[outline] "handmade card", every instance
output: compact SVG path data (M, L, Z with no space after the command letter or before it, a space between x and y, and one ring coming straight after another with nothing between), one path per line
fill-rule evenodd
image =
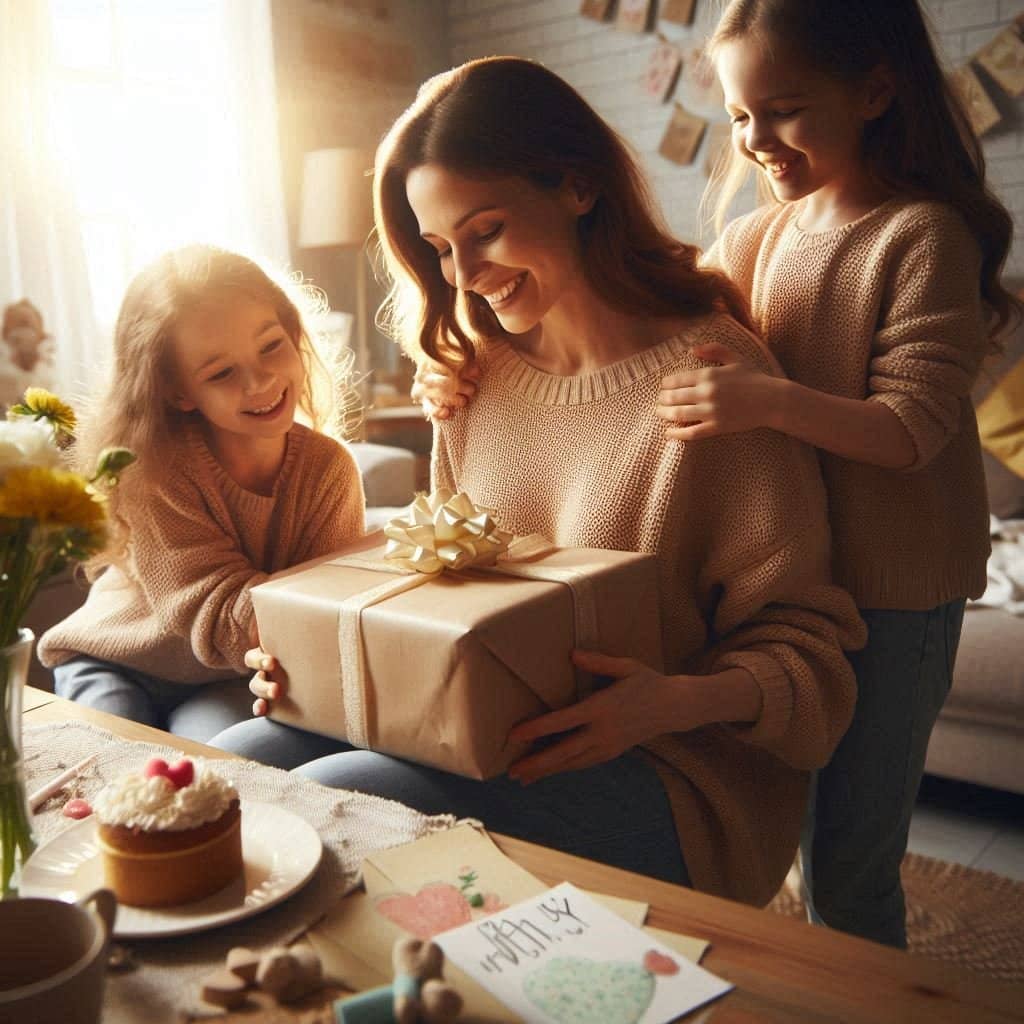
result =
M949 78L954 89L960 98L974 131L981 136L1001 122L1002 117L978 77L969 65L964 65L949 72Z
M1015 28L1007 27L977 53L975 59L1009 96L1017 98L1024 94L1024 41Z
M672 22L683 25L690 25L693 19L695 0L662 0L658 14L660 20Z
M529 1024L664 1024L728 992L733 986L683 958L648 934L627 924L570 883L565 883L481 920L461 926L435 937L449 960Z
M708 122L686 110L681 104L675 103L672 117L667 127L659 148L659 153L666 158L678 164L684 165L692 163L702 140Z
M682 60L681 50L660 36L658 42L651 54L643 81L643 86L646 93L660 102L666 100L674 87L679 74Z

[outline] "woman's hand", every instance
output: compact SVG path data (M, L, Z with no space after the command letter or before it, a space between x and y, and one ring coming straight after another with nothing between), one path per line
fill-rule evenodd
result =
M693 348L691 353L699 359L720 365L671 374L664 378L656 409L658 416L669 422L665 437L686 441L743 431L771 425L780 400L779 378L764 372L728 347L714 343Z
M418 364L411 393L413 403L419 403L427 417L436 420L448 419L455 411L466 406L476 393L480 373L476 364L458 375L440 363L425 362Z
M615 678L616 682L595 692L577 703L517 725L508 736L512 742L530 742L560 733L569 733L565 738L518 760L508 770L509 776L527 784L559 772L583 769L614 759L633 747L666 731L663 711L669 679L635 659L612 657L591 652L573 651L573 662L586 671Z
M259 646L247 651L244 657L245 666L257 672L249 682L250 692L257 698L254 702L252 708L253 715L259 717L266 716L270 708L269 702L280 698L284 692L283 684L268 677L268 673L273 672L278 666L276 659L269 655Z

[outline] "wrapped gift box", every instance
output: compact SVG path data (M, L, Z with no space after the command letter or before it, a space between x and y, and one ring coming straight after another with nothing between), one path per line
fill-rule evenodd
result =
M584 645L609 654L635 657L657 667L662 662L655 559L651 556L595 549L558 549L521 565L509 564L507 571L573 577L575 584L505 574L500 567L444 573L415 580L418 585L380 600L358 612L357 642L342 629L343 609L411 578L393 575L381 545L355 556L342 554L310 562L251 590L262 647L278 659L287 692L270 710L275 720L481 780L501 774L526 748L506 741L516 723L568 704L587 692L592 681L570 664L571 648ZM576 630L581 599L588 605L593 636L578 642ZM353 671L353 645L362 645L362 671Z

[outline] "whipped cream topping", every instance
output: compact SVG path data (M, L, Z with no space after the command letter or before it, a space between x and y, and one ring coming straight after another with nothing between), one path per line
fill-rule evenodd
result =
M200 826L221 816L238 796L236 789L224 778L207 767L206 763L198 759L194 763L195 771L193 782L177 790L165 776L147 777L142 771L128 774L109 784L99 793L93 802L94 813L103 824L141 829L147 831L182 831Z

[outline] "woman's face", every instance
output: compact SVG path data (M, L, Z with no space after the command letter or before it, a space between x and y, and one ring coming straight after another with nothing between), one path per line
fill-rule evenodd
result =
M504 331L521 335L534 327L572 291L585 289L578 233L578 218L592 207L594 201L568 180L556 188L544 189L520 177L468 178L433 163L414 168L406 178L406 193L423 237L436 251L445 280L454 288L481 296L492 309Z

